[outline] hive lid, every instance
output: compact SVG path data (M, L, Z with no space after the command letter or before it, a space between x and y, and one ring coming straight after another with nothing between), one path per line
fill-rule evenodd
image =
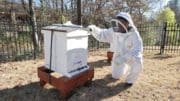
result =
M84 29L82 26L73 24L69 21L63 24L53 24L49 26L43 27L42 30L52 30L62 32L69 32L79 29Z
M88 29L86 28L81 27L83 26L72 24L72 23L68 21L67 23L63 24L53 24L49 26L43 27L42 30L48 30L61 32L65 32L67 35L67 37L84 36L90 35L88 33Z
M78 29L80 28L70 26L58 25L52 25L44 27L43 26L42 30L50 30L62 32L70 32Z

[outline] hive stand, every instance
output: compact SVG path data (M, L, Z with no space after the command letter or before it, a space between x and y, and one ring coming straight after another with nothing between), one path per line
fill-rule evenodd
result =
M110 63L111 63L113 56L114 52L108 51L107 54L107 62Z
M50 74L50 73L54 72L48 69L43 66L38 68L38 76L40 80L40 86L44 87L45 84L48 83L53 86L57 88L59 91L60 95L64 98L68 98L71 94L72 90L76 88L81 86L90 84L92 80L92 79L94 76L94 70L95 69L91 68L88 70L77 75L70 78L63 76L58 78L51 75Z

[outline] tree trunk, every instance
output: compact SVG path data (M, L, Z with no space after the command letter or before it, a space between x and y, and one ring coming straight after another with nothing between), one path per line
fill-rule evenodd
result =
M77 0L77 24L80 25L81 25L81 0Z
M63 8L64 4L63 6L64 2L65 1L61 0L61 13L60 17L62 25L64 23L63 19L64 7Z
M71 11L72 9L71 13L73 14L74 12L74 5L73 4L74 0L71 0Z
M17 38L18 36L17 30L17 26L16 15L14 11L11 11L11 23L13 28L14 34L13 32L13 36Z
M55 8L56 6L55 10L56 8L56 13L59 14L58 5L58 1L56 0L55 3Z
M29 9L30 19L30 23L32 27L32 36L34 48L34 57L35 59L38 52L39 44L38 39L37 28L36 17L33 3L33 0L29 0Z
M40 0L41 6L41 20L43 23L44 24L46 18L45 17L45 1L44 0Z

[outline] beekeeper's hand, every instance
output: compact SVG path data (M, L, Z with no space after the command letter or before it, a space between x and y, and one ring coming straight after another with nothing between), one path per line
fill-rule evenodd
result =
M124 57L120 56L122 55L118 55L113 58L113 62L117 65L123 64L125 61Z
M88 28L90 32L95 33L96 31L96 25L89 25Z

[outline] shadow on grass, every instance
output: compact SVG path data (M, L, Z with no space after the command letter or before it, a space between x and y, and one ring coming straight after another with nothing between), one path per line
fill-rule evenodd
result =
M94 62L90 62L87 64L91 67L96 68L103 68L105 66L111 66L111 63L107 62L107 60L105 59L101 60L99 60Z
M129 87L125 87L124 83L120 83L116 85L112 86L108 86L109 82L110 83L116 82L116 80L111 78L111 75L107 75L105 78L101 79L94 80L90 85L78 88L73 91L73 95L68 99L63 99L59 94L58 90L54 88L50 88L50 89L40 87L39 82L36 82L25 85L20 86L16 86L13 88L4 89L0 90L0 101L61 101L65 100L72 101L100 101L100 100L108 98L118 94L119 93L127 89ZM81 96L84 95L86 96Z
M69 101L98 101L114 96L127 89L129 88L127 87L126 87L124 83L117 83L117 80L113 79L110 73L108 76L107 74L104 78L100 79L94 79L89 86L83 86L78 88L73 91L73 95L67 100ZM56 89L51 87L50 89L46 88L47 87L43 88L39 85L39 82L34 82L26 85L14 86L16 87L4 89L0 89L0 101L59 101L66 100L59 95L59 91ZM110 64L105 60L99 60L99 61L88 63L91 67L100 68L104 66L110 66Z
M0 90L0 101L59 101L61 99L57 90L54 88L49 89L40 87L39 82L33 82L35 83L31 83L26 85L18 86L16 86L13 88L4 89Z
M172 58L175 56L166 54L161 55L159 54L156 54L152 55L146 55L143 57L150 59L156 59L160 60Z
M59 95L59 91L57 89L53 88L48 89L46 88L42 88L39 84L39 82L36 82L20 86L16 86L13 88L4 89L0 90L0 101L61 101L66 100ZM111 75L107 75L105 78L101 79L94 80L90 85L78 88L73 91L73 95L67 100L72 101L92 101L96 100L97 101L111 97L127 89L129 87L125 87L124 83L120 83L113 86L108 86L109 82L110 83L116 82L116 80L111 78ZM81 96L84 95L86 96Z
M92 84L87 87L82 87L78 90L76 90L74 94L69 100L70 101L100 101L117 95L120 96L121 96L121 92L122 92L131 87L127 87L125 84L125 83L120 82L120 83L115 82L118 80L111 78L113 77L109 74L110 75L106 75L103 79L97 79L92 82Z

